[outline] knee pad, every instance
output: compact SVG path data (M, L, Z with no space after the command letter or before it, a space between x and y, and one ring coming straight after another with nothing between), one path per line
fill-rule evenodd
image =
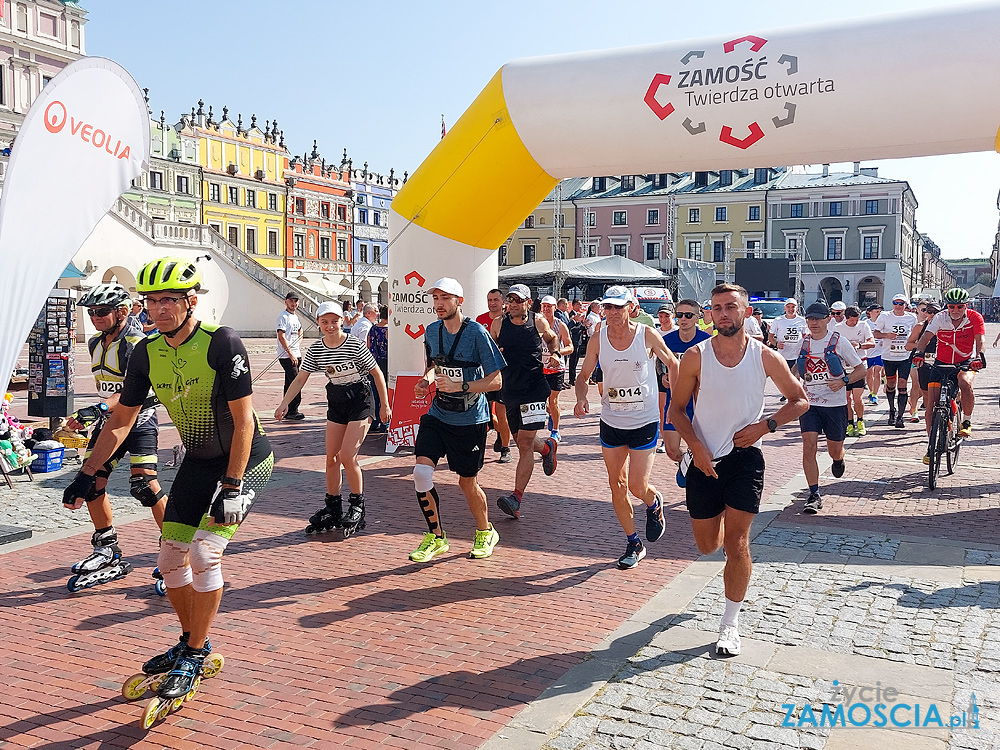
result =
M421 493L425 493L431 490L434 485L433 481L434 467L426 464L418 463L414 465L413 474L413 479L416 492Z
M156 475L132 475L129 480L130 490L130 494L139 501L145 507L153 507L166 493L162 489L157 492L153 491L150 485L150 479L156 479Z
M228 539L215 533L199 529L196 533L192 541L189 554L192 576L192 585L194 590L202 593L214 591L222 588L224 584L221 567L222 555L228 543Z
M158 567L167 588L180 588L192 583L192 572L188 561L190 544L170 539L162 539L158 556Z

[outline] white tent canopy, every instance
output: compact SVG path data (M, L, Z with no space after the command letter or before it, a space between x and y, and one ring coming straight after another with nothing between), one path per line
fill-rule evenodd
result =
M301 272L294 276L289 276L287 280L307 293L316 292L334 298L346 298L355 299L359 295L356 290L343 286L329 276L318 273L308 273Z
M642 283L661 282L666 278L662 272L618 255L570 259L563 260L561 272L565 275L567 283L592 282L638 282ZM553 261L538 261L511 267L498 272L499 281L510 283L519 280L551 278L554 274Z

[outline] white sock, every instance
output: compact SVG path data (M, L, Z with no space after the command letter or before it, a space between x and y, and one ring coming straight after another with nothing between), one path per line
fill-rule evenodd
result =
M735 602L725 598L725 611L721 622L722 627L738 627L739 616L743 602Z

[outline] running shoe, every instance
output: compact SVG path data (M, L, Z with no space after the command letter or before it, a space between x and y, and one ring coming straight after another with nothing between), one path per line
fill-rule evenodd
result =
M866 427L863 420L859 420L857 424L856 432L856 436L860 437L866 435L867 433Z
M850 423L847 428L846 433L846 437L857 437L857 432L855 423Z
M872 405L877 405L878 401L877 397L875 395L869 394L868 399L869 404Z
M822 507L822 499L818 493L811 493L804 504L803 513L808 514L816 514Z
M421 543L417 549L408 556L411 561L423 563L428 562L438 555L443 554L449 551L450 547L446 537L438 537L434 534L430 532L425 534Z
M504 464L512 462L512 457L510 449L505 447L501 447L500 452L500 456L497 463Z
M502 442L499 433L493 445L493 452L502 452L503 448Z
M655 542L663 535L665 528L665 523L663 511L663 504L661 495L656 492L656 499L658 503L657 509L654 513L652 506L646 506L646 526L645 533L648 542Z
M738 656L741 651L741 643L737 626L724 626L720 627L720 632L716 647L716 654L720 656Z
M971 436L972 430L971 420L966 419L962 423L961 427L958 433L959 437L967 438Z
M561 436L559 431L557 430L552 430L550 434L550 437L557 442L561 442Z
M915 414L911 414L909 418L909 422L912 423L918 423L920 420L919 416Z
M842 477L845 471L845 463L843 459L839 460L836 460L832 462L831 472L836 479Z
M895 425L896 421L896 416L894 412L889 412L887 419L887 425L891 427Z
M550 414L547 418L547 428L550 432L553 431L553 422L552 417Z
M646 551L641 542L633 542L629 541L625 554L618 559L618 567L623 570L635 568L638 564L646 555Z
M491 524L488 530L483 531L477 530L474 539L473 547L470 553L470 558L475 559L483 559L491 556L494 548L499 541L499 534Z
M925 453L925 454L922 460L923 464L928 465L930 464L930 460L929 453Z
M676 482L679 488L686 488L686 477L682 470L679 467L676 474Z
M903 414L899 414L896 419L894 423L894 427L898 429L904 429L905 427L904 422L904 418Z
M659 443L661 444L658 444L655 450L656 453L662 453L660 454L666 453L665 445L663 443Z
M519 518L519 510L521 503L517 496L512 492L501 495L497 500L497 504L501 511L507 515L515 519Z
M542 457L542 465L545 475L550 476L555 473L557 466L557 455L558 442L550 437L544 441L549 447L549 453Z
M285 415L284 419L291 421L300 421L306 418L304 414L300 412L293 412Z

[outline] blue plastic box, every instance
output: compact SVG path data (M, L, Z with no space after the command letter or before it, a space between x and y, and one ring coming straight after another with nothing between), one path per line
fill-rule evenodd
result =
M43 473L55 471L62 468L65 448L60 446L60 448L47 450L37 450L33 451L37 457L31 464L31 471L39 473Z

